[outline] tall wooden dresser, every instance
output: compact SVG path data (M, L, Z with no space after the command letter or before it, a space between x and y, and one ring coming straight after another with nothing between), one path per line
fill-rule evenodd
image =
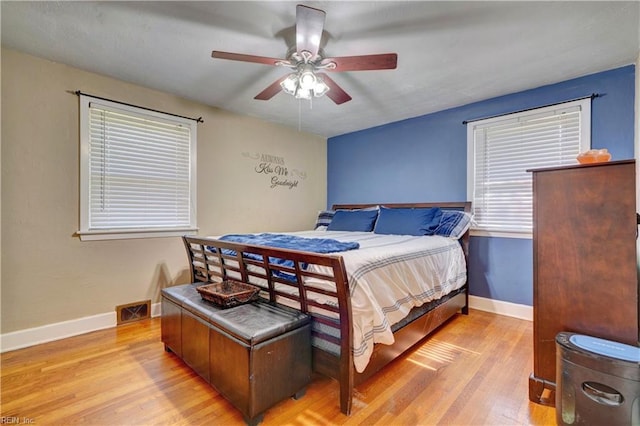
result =
M560 331L575 332L638 346L639 336L639 305L638 272L636 250L637 221L636 216L635 160L626 160L603 163L530 170L533 174L533 254L534 367L529 380L529 399L534 402L554 406L556 373L555 338Z

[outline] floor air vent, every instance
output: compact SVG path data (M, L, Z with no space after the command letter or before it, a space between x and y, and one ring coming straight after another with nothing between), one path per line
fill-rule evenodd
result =
M138 302L122 305L116 307L117 319L117 323L118 325L148 318L150 317L150 310L151 300L146 301Z

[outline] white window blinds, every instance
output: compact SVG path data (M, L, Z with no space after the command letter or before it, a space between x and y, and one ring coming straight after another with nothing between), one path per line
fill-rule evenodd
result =
M474 229L491 233L510 233L523 236L530 236L532 231L532 187L531 174L527 169L577 164L576 155L590 147L590 98L510 115L468 123L469 190L474 212Z
M160 233L152 236L163 236L163 232L172 231L180 233L195 229L195 123L189 120L90 98L84 100L86 104L86 113L83 124L83 140L81 200L84 211L81 217L81 234L124 233L129 235L133 232L147 233L151 232Z

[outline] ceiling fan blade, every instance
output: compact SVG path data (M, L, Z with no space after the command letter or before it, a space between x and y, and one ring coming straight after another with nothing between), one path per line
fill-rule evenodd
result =
M321 10L301 5L297 5L296 10L296 46L298 55L305 51L311 52L311 61L315 58L318 52L322 36L326 13Z
M326 58L321 61L321 65L325 65L332 62L336 64L336 67L332 69L328 68L324 70L332 72L355 71L372 70L395 69L397 66L397 53L388 53L386 54L380 54L356 56L351 56L330 58Z
M330 90L325 94L332 100L339 105L346 102L352 100L351 96L346 93L342 88L324 73L317 73L316 75L322 78L329 88Z
M234 53L217 51L212 51L212 57L214 58L231 60L264 64L269 65L275 65L279 62L287 62L282 59L251 55Z
M269 100L283 89L279 84L286 79L288 76L287 74L270 85L260 93L253 98L259 100Z

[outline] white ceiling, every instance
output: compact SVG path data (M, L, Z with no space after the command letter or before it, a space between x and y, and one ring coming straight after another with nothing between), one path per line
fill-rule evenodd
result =
M636 62L640 48L639 1L538 2L378 1L309 1L302 4L326 10L325 57L397 52L397 70L349 72L330 75L354 100L337 106L327 97L314 99L312 105L281 92L269 101L254 101L253 97L289 70L283 68L211 58L211 50L216 50L284 58L295 19L295 2L154 2L1 2L2 44L10 48L232 111L329 137L388 123L622 66Z

